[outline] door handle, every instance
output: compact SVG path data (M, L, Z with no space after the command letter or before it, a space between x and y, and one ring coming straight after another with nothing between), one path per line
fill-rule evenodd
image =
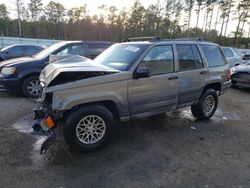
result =
M167 78L170 80L175 80L179 78L176 76L171 77Z
M201 70L200 74L207 74L208 71L206 70L202 71Z

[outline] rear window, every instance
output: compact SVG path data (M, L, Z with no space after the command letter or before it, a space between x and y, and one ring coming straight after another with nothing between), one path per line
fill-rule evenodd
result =
M204 53L207 61L208 67L212 67L221 66L225 64L225 60L223 56L223 54L221 50L218 46L214 45L202 44L200 45L203 50Z

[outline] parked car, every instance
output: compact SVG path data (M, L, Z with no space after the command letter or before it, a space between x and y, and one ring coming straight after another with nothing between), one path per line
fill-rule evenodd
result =
M237 49L230 47L222 47L222 48L227 59L228 65L229 63L229 68L230 68L236 65L240 65L242 62L242 57L238 51L237 50Z
M250 61L250 53L247 53L243 54L242 60L243 58L243 63L246 63L249 59Z
M3 48L0 51L0 61L2 61L15 58L27 56L31 56L36 54L43 50L43 47L36 45L10 45L10 46Z
M27 57L19 58L14 59L5 61L0 64L0 91L5 91L22 92L25 96L33 98L41 96L42 89L39 83L39 75L42 70L48 63L50 55L65 55L70 54L84 56L91 58L95 58L98 55L105 49L114 43L106 42L95 42L73 41L68 41L66 42L61 42L53 45L44 50L37 54L31 57Z
M232 68L231 69L231 75L232 87L236 88L240 87L238 86L250 88L250 60L248 60L245 64L239 65Z
M226 60L222 50L219 45L213 43L201 41L175 40L163 40L156 38L149 41L126 42L113 45L106 50L93 61L84 59L82 64L73 64L65 66L61 63L50 65L43 70L40 76L40 80L44 88L40 104L34 111L37 122L33 127L36 131L41 129L51 134L41 147L41 153L45 151L60 132L56 132L63 127L63 131L64 137L67 143L76 150L87 152L93 151L101 147L107 141L116 123L163 113L184 107L191 106L191 111L195 117L202 120L211 118L217 109L218 101L218 96L226 92L231 84L229 78L230 74Z

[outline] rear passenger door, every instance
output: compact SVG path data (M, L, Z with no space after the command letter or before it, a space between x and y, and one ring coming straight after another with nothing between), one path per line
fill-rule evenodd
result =
M177 105L178 95L178 83L177 74L174 70L174 65L173 50L171 45L166 45L162 46L156 46L151 49L139 65L139 67L147 67L150 71L150 77L137 79L133 79L129 80L129 97L128 95L130 111L132 117L141 117L163 112L169 111L175 109Z
M176 48L178 63L178 73L179 83L178 96L179 94L178 103L178 107L182 107L190 105L193 103L198 101L201 94L203 90L205 81L208 73L207 67L205 67L200 54L198 46L194 44L176 44Z

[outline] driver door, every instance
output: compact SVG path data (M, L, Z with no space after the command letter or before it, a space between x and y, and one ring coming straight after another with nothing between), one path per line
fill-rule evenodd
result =
M163 46L156 46L152 48L139 65L138 68L143 67L147 67L150 72L150 76L145 78L133 79L129 80L129 86L128 97L130 114L132 118L142 117L164 112L170 111L176 109L177 104L178 100L178 80L177 73L174 72L174 62L172 45L165 45Z

